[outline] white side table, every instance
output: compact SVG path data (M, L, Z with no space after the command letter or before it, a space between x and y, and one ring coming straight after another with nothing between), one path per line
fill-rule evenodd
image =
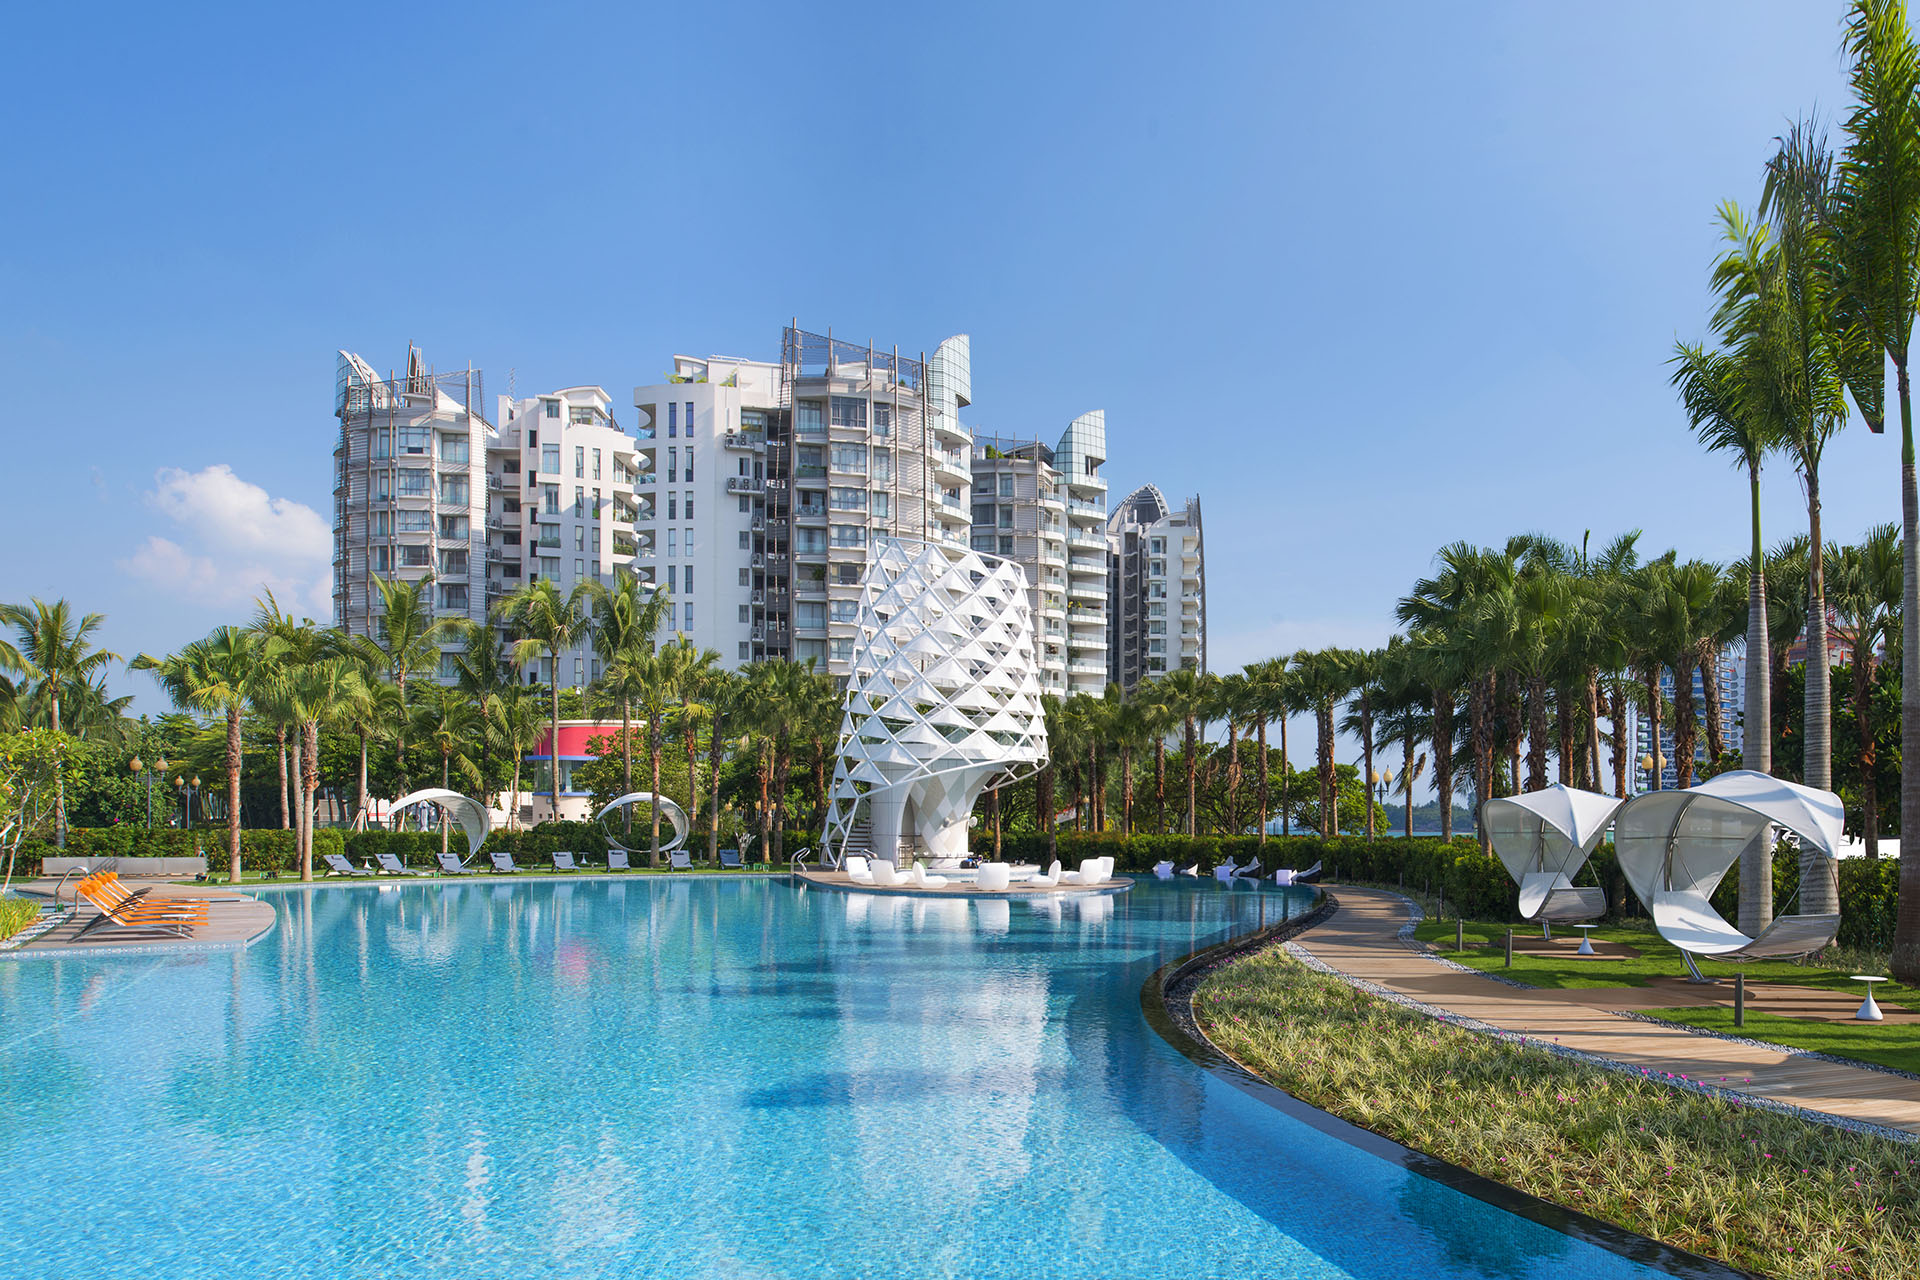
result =
M1855 1016L1856 1020L1871 1021L1880 1021L1884 1019L1884 1015L1875 1001L1872 984L1887 981L1884 977L1864 975L1853 975L1852 980L1866 984L1866 997Z
M1583 931L1583 939L1575 954L1582 956L1594 956L1598 954L1591 945L1591 931L1595 926L1586 923L1575 926Z

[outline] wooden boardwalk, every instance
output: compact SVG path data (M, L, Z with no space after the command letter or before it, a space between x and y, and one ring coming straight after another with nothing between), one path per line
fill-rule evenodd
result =
M1329 919L1297 938L1294 943L1329 967L1463 1017L1658 1073L1667 1073L1757 1097L1859 1121L1920 1133L1920 1080L1650 1024L1610 1012L1731 1001L1730 987L1708 988L1706 996L1673 989L1607 988L1525 990L1440 963L1423 944L1398 936L1410 916L1406 904L1394 895L1332 884L1339 907ZM1756 1009L1793 1016L1829 1016L1824 1001L1857 1008L1859 997L1804 988L1775 989L1774 996L1758 985L1748 988Z
M62 923L8 954L17 957L69 954L224 949L244 947L273 927L275 910L265 902L227 890L202 886L187 887L162 883L132 882L129 888L149 888L148 900L190 897L213 899L207 924L194 926L191 937L182 937L169 932L99 925L82 938L78 935L98 914L86 904ZM61 901L71 902L72 891L70 885Z

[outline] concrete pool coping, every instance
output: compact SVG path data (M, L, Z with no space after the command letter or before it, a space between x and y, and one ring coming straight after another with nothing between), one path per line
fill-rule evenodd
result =
M1316 888L1319 901L1305 915L1253 930L1170 962L1147 977L1139 995L1145 1020L1171 1046L1210 1075L1319 1132L1490 1205L1630 1260L1687 1280L1751 1280L1748 1273L1529 1194L1421 1152L1311 1106L1248 1070L1206 1038L1191 1014L1191 992L1210 972L1252 951L1285 942L1330 917L1339 905L1332 893Z

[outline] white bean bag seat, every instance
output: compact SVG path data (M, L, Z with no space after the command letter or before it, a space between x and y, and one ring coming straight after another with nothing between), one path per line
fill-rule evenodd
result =
M857 855L848 855L844 861L844 869L850 880L859 883L870 884L874 883L874 876L868 857Z
M868 865L872 883L878 887L898 887L909 882L907 878L902 876L891 861L883 859L872 859Z
M1011 868L1007 863L994 862L981 864L978 870L977 888L983 891L998 892L1008 890L1011 878Z
M1056 858L1045 873L1037 873L1029 877L1024 883L1031 887L1050 888L1059 884L1061 877L1061 864Z
M1174 864L1170 861L1160 861L1153 866L1153 875L1159 879L1170 879L1174 873Z

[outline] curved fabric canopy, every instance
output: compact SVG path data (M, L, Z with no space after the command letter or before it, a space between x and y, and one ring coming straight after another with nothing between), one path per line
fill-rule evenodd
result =
M447 789L432 788L416 791L393 802L392 809L396 814L416 804L433 803L447 810L466 835L469 845L468 861L477 854L491 830L487 807L478 800Z
M1571 879L1599 843L1621 801L1611 796L1555 785L1539 791L1489 800L1482 806L1481 820L1496 855L1518 883L1530 874L1546 873Z
M621 844L608 829L605 819L613 811L640 802L645 802L655 807L673 828L673 838L661 845L661 852L677 850L684 843L690 828L685 810L670 798L643 792L634 792L616 798L601 809L596 817L611 844L616 848L630 854L638 851Z
M1623 871L1635 892L1651 911L1657 895L1679 892L1709 897L1745 847L1777 825L1796 835L1807 845L1833 858L1841 840L1843 808L1838 796L1755 771L1740 770L1721 774L1685 791L1654 791L1631 799L1621 809L1615 821L1615 844Z

